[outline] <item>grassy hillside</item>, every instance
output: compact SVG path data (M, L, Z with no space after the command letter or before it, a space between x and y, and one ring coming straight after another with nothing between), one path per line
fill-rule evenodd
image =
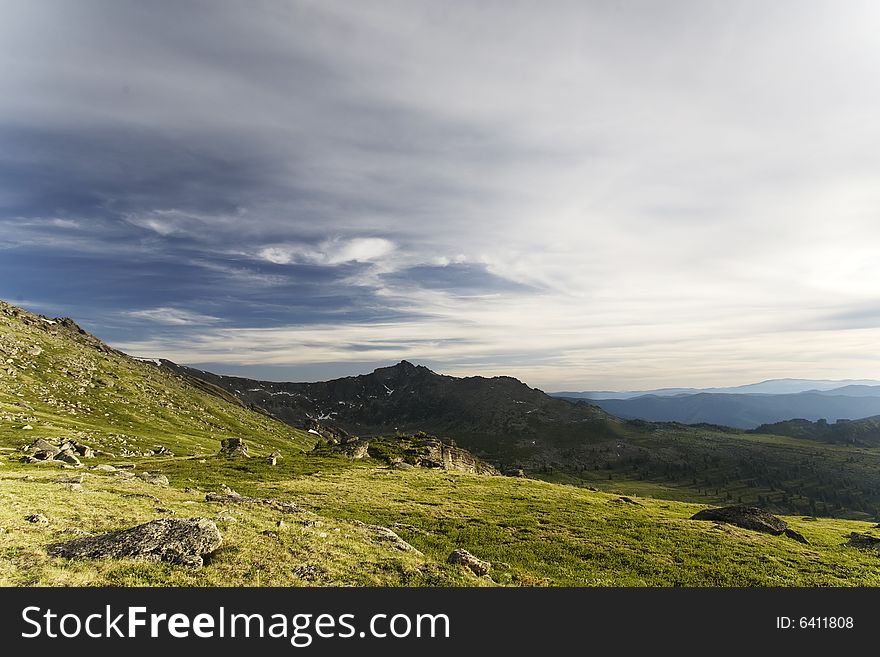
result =
M2 304L0 312L0 585L174 585L589 586L711 586L880 585L880 553L845 546L849 532L875 533L873 524L852 520L794 517L785 518L810 544L689 518L715 498L699 495L700 478L722 476L717 469L736 460L711 461L712 451L755 449L749 459L776 453L776 460L761 462L803 467L811 457L806 440L737 435L693 429L664 432L639 427L629 442L598 443L589 447L598 468L586 468L579 480L622 492L700 499L702 504L621 495L548 481L475 475L429 469L399 469L375 459L352 460L328 450L313 450L313 434L293 429L162 369L113 351L68 320L51 320ZM47 555L46 545L167 517L215 519L224 542L203 568L125 560L73 561ZM21 449L38 437L54 441L70 437L103 451L78 467L54 461L25 463ZM481 578L445 560L454 548L463 548L493 564L490 576ZM687 467L697 472L695 485L688 470L670 476L668 485L641 476L652 467L679 463L685 454L698 455ZM220 440L233 435L246 439L252 458L217 456ZM209 502L205 493L229 490L274 503ZM389 528L416 549L403 551L370 525ZM860 470L849 462L830 462L847 477ZM825 446L838 459L849 458L846 446ZM165 475L170 483L147 483L147 473ZM264 456L277 450L283 455L274 466ZM31 514L44 514L47 523L29 522Z
M314 441L312 436L204 390L196 389L181 378L150 363L134 359L111 349L67 319L51 320L0 302L0 446L19 447L37 438L71 437L113 454L153 452L159 446L177 453L212 453L217 451L220 439L231 436L245 437L258 453L279 449L285 451L309 449Z
M673 586L880 586L880 554L843 545L850 531L875 532L870 524L847 520L786 518L793 527L807 537L811 545L735 527L688 519L701 505L634 498L635 505L610 494L534 480L419 470L396 471L377 462L296 456L273 468L260 458L242 462L214 457L203 460L150 457L137 459L136 470L163 471L172 480L169 488L151 486L138 479L90 470L78 491L56 480L72 471L8 463L0 469L0 555L0 585L346 585ZM166 516L170 509L178 516L216 518L225 543L203 569L128 561L68 561L46 556L44 545L77 536L76 532L103 532ZM264 506L205 503L204 491L220 489L222 482L243 494L294 502L302 511L289 515ZM444 562L452 549L461 547L492 563L491 580ZM353 520L390 527L423 554L402 552L376 540ZM23 520L30 513L45 513L51 524L35 525Z

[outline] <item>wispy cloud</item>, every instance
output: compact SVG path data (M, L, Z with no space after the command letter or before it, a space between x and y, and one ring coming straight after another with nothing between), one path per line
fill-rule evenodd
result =
M159 307L157 308L148 309L126 312L127 316L167 325L178 326L201 326L215 324L222 322L221 318L210 316L176 308L166 307Z

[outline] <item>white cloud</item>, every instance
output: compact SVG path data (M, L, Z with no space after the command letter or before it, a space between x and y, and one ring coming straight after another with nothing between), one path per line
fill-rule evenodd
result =
M263 260L276 264L304 264L337 265L351 262L372 263L387 257L395 251L395 244L389 240L381 238L370 237L345 240L338 239L325 241L316 247L305 245L286 245L268 246L259 250L257 255Z
M190 326L188 325L200 326L214 324L221 322L221 318L189 311L177 308L165 307L159 307L155 308L127 312L126 315L132 317L162 324L178 326Z

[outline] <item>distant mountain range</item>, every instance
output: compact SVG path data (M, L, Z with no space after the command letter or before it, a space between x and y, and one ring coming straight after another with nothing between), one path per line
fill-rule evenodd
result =
M666 388L638 391L584 391L578 392L566 391L549 393L551 396L576 399L598 400L615 399L628 399L646 396L663 396L693 395L702 393L715 394L794 394L802 392L825 392L853 387L873 387L880 386L880 380L825 380L784 378L767 380L762 382L730 387L700 388Z
M690 424L707 423L743 429L753 429L761 425L770 425L797 418L811 421L826 420L832 423L839 419L853 420L880 414L880 381L866 380L825 381L820 380L782 379L731 388L697 389L666 389L639 393L633 392L612 393L594 392L568 393L554 393L555 396L573 400L587 400L620 418Z

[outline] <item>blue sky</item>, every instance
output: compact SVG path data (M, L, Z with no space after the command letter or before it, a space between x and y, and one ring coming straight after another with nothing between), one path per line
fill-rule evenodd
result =
M880 9L875 2L855 1L526 2L81 2L0 0L0 297L45 314L71 316L101 338L138 356L161 356L219 371L277 379L312 380L366 371L405 358L450 374L510 374L545 389L622 389L740 384L775 377L878 378L880 214L880 48Z

